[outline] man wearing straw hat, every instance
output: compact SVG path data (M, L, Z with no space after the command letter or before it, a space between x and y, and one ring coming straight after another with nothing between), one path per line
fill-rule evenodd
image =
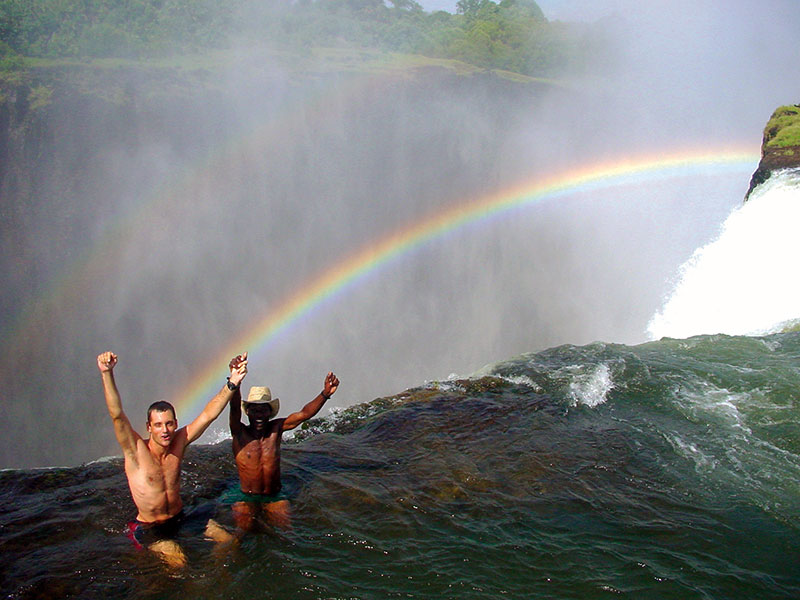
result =
M230 423L233 451L238 469L240 489L226 499L233 502L233 514L238 527L246 532L255 529L255 520L260 512L269 523L285 527L289 525L289 501L278 495L281 490L280 447L283 432L293 429L316 415L325 403L337 390L340 381L331 371L325 377L323 390L299 411L284 418L276 418L280 405L279 398L273 398L269 387L254 386L250 390L246 401L236 401L241 397L239 391L230 402ZM242 411L248 416L249 425L241 424ZM230 364L232 371L236 368L238 356Z

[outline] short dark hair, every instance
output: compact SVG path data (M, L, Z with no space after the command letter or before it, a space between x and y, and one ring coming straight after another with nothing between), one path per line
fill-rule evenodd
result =
M176 420L176 413L174 408L172 404L166 401L156 401L148 407L147 416L147 423L150 423L151 413L155 411L162 412L171 411L174 420Z

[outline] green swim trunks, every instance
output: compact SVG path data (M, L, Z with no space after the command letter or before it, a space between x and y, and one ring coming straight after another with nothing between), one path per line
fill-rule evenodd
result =
M236 483L224 491L219 500L224 504L233 504L237 502L242 502L266 504L290 499L290 496L285 486L278 493L273 495L259 494L251 494L242 491L237 481Z

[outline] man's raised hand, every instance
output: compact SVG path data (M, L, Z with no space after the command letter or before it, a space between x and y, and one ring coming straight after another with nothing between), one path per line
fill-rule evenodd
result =
M232 358L229 364L230 372L230 382L238 386L244 378L247 372L247 352L244 353Z
M324 387L323 396L329 398L335 393L338 388L339 384L339 379L331 372L329 372L326 377L324 383Z
M97 364L100 372L111 372L115 366L117 362L117 356L112 352L108 351L100 354L97 358Z

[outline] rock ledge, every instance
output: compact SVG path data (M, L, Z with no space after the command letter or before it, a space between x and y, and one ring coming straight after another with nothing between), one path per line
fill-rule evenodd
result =
M758 167L752 176L749 188L745 197L745 201L754 189L769 178L773 171L790 168L800 168L800 104L789 106L782 106L774 111L764 130L761 157Z

